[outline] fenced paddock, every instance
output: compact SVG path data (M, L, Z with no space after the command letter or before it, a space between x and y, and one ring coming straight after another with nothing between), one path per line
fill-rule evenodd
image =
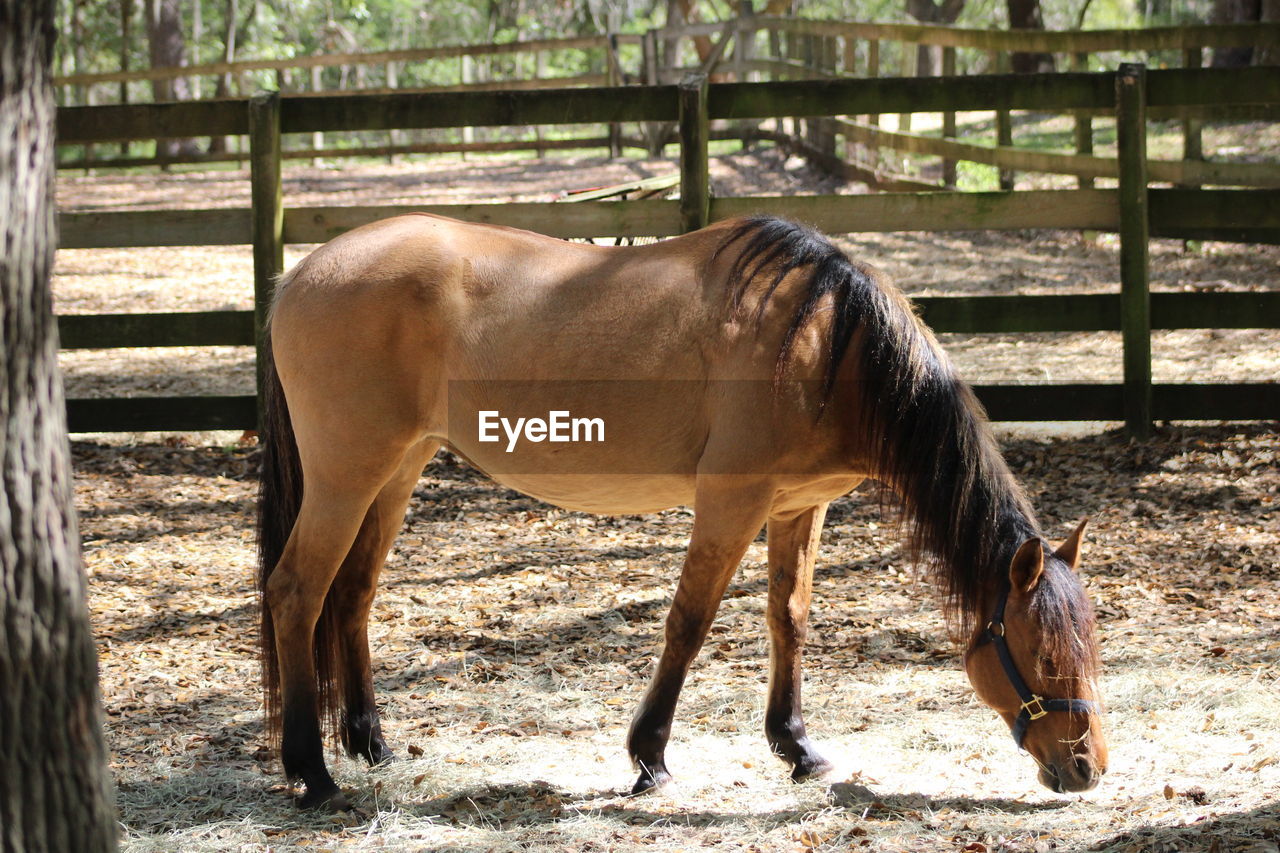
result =
M1097 791L1070 799L1042 791L998 720L971 697L928 590L912 573L874 494L856 493L834 504L820 555L807 691L811 731L839 765L833 782L851 781L874 790L873 800L847 785L791 785L763 743L764 545L752 546L682 700L669 758L680 784L653 797L629 801L623 734L654 658L691 518L685 510L617 520L557 511L492 485L443 456L424 475L375 605L372 640L388 735L404 762L376 772L339 760L338 781L356 794L357 812L337 818L297 814L262 738L249 575L255 463L253 448L193 446L181 436L142 446L103 437L75 442L78 499L122 818L130 850L379 849L1071 850L1276 849L1280 742L1274 722L1280 637L1275 426L1182 424L1135 444L1119 431L1054 438L1042 430L1003 430L1004 449L1056 537L1083 515L1094 518L1085 572L1101 618L1112 769ZM1147 198L1152 241L1120 235L1120 189L975 195L837 195L838 185L773 150L704 156L699 141L701 88L664 87L636 103L607 92L469 96L467 121L544 119L575 97L658 121L686 121L684 164L576 159L531 187L500 189L510 161L467 163L467 173L492 169L493 185L432 192L438 163L355 177L258 160L257 171L174 176L155 182L157 197L122 215L103 179L63 178L65 251L59 261L58 304L111 319L61 318L73 384L149 359L176 343L179 402L115 400L70 408L79 430L253 425L254 322L250 289L255 235L260 282L310 242L390 210L447 203L455 214L513 218L571 235L664 234L756 205L820 223L859 257L888 268L920 301L995 411L1006 417L1025 404L1036 417L1123 420L1127 370L1121 329L1134 272L1120 269L1136 245L1149 247L1151 378L1153 419L1241 415L1274 418L1276 215L1272 192L1151 190ZM866 112L865 97L898 109L938 107L916 96L935 84L890 81L776 84L759 111ZM682 167L686 186L704 187L681 200L546 206L547 188L606 184L637 168L655 174ZM139 106L63 112L62 133L155 134L180 108ZM352 126L387 113L424 122L452 102L386 97L375 105L330 101L322 112ZM1246 96L1275 102L1274 82L1178 72L1217 111ZM1069 78L1097 110L1116 106L1114 74ZM250 130L245 102L215 106L219 134ZM1162 109L1172 78L1149 72L1147 106ZM733 89L705 88L708 116L730 111ZM273 144L270 101L258 106L259 153ZM307 109L279 101L279 130L293 133ZM1247 237L1269 243L1212 243L1187 251L1178 238ZM134 317L152 300L199 315ZM90 280L103 272L120 277L120 293L103 295ZM979 85L969 103L989 108L1005 95ZM217 394L188 404L192 387Z
M1149 287L1148 246L1151 235L1274 243L1280 233L1280 194L1275 190L1148 189L1145 142L1147 109L1171 107L1212 114L1280 102L1277 79L1270 69L1161 71L1132 66L1120 74L1034 75L931 79L840 80L708 85L706 77L692 77L675 87L314 97L64 109L58 115L62 142L110 141L125 138L249 133L251 144L251 208L62 214L63 247L254 244L255 311L68 319L62 334L69 348L159 344L244 345L259 340L273 277L282 271L284 244L321 242L356 225L400 212L425 209L466 218L529 227L565 237L665 236L705 225L714 219L762 210L806 220L830 232L871 231L1054 228L1113 230L1121 235L1119 294L951 297L920 300L926 321L940 332L1064 332L1121 330L1125 340L1123 385L990 386L977 389L995 420L1036 420L1055 407L1076 420L1125 420L1134 434L1145 435L1154 419L1258 419L1280 414L1280 385L1273 383L1156 385L1152 384L1150 345L1152 328L1275 328L1280 311L1277 293L1152 293ZM708 158L709 120L861 114L871 110L902 112L1029 107L1052 109L1113 109L1119 130L1117 188L1036 192L879 194L873 196L712 198ZM282 196L281 135L315 131L626 121L677 121L681 140L681 197L679 201L590 202L557 208L553 217L539 204L284 208ZM250 428L257 417L252 397L115 402L71 400L68 411L73 430Z

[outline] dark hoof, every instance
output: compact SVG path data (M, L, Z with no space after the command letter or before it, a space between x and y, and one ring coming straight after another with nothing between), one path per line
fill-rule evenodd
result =
M317 810L335 812L341 812L351 810L351 805L343 793L335 788L331 790L312 791L308 790L298 801L298 807L304 810Z
M672 775L663 767L650 769L643 766L639 776L631 790L630 795L635 796L647 793L663 787L672 781Z
M817 755L799 761L792 769L791 778L794 782L799 783L819 778L829 773L833 768L833 764Z

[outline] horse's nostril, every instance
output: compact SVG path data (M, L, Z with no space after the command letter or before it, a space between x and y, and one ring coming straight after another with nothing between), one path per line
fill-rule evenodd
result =
M1095 773L1095 769L1092 761L1085 757L1076 757L1074 761L1076 771L1079 776L1085 779L1091 778Z

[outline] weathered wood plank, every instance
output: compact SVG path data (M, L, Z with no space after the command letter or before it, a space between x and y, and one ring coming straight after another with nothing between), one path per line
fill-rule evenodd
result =
M918 297L912 300L929 326L939 333L1007 333L1117 331L1121 329L1121 296L1116 293L1093 294ZM1183 329L1280 328L1280 291L1274 292L1156 292L1151 294L1151 329Z
M1156 292L1151 294L1151 325L1153 329L1226 329L1231 328L1280 329L1280 291L1262 292Z
M1024 75L1002 74L947 78L892 78L811 80L745 84L733 83L713 84L708 90L710 118L761 118L778 115L799 116L822 116L876 113L994 109L1032 109L1042 111L1110 107L1114 102L1114 74L1061 73L1049 75Z
M55 85L88 85L100 83L233 74L256 70L281 70L299 68L331 67L345 65L381 65L391 62L414 62L436 59L558 50L587 50L607 45L607 36L580 36L567 38L409 49L368 53L337 53L279 59L246 60L186 66L179 68L154 68L125 71L69 75L55 78Z
M67 399L68 431L72 433L158 431L185 431L227 429L253 429L256 423L256 397L249 396L153 397L106 399Z
M637 192L655 192L669 189L680 185L680 174L675 173L667 175L662 175L581 191L572 191L563 198L557 200L561 203L580 203L605 199Z
M845 120L836 120L837 127L851 140L862 144L888 147L900 152L950 157L1014 170L1076 175L1087 178L1118 177L1118 162L1112 157L1030 150L1000 145L995 146L963 142L918 134L891 131ZM1263 187L1280 186L1280 164L1265 163L1198 162L1147 160L1150 180L1171 183L1233 185Z
M892 193L869 196L747 197L714 199L710 208L713 221L756 212L771 212L809 221L830 232L869 231L1064 228L1116 230L1119 224L1114 190L1079 190L1075 191L1023 191L1010 195L999 193ZM585 212L548 218L540 203L322 208L288 209L285 214L285 242L293 243L321 242L366 221L413 212L427 212L548 231L559 236L663 236L678 233L674 201L651 200L610 204L598 214L585 202L577 206ZM245 209L61 213L59 219L62 248L250 244L253 238L250 212ZM1151 232L1157 236L1182 237L1194 234L1207 238L1268 242L1280 241L1280 194L1273 190L1221 190L1151 189Z
M108 105L75 107L59 107L56 111L57 143L62 144L101 141L243 134L249 132L246 100L210 100L169 103Z
M446 85L414 87L403 86L365 87L346 91L345 94L360 96L380 94L425 94L494 91L517 91L572 88L577 87L604 87L618 84L609 82L609 75L596 73L532 79L506 80L492 80ZM291 97L307 98L311 97L332 96L336 92L320 90L289 93Z
M837 119L837 126L850 139L865 145L875 145L892 148L900 152L940 156L1020 170L1097 177L1117 177L1118 169L1114 158L1087 155L1058 153L963 142L949 139L886 130L876 127Z
M975 394L986 409L991 421L1118 421L1123 419L1123 405L1122 386L1109 384L979 385L974 386Z
M1107 29L1072 31L973 29L950 26L822 21L792 18L760 16L756 19L762 27L792 33L814 35L842 35L861 38L987 50L1063 53L1118 51L1131 52L1165 50L1181 50L1195 47L1280 46L1280 23L1257 24L1196 25L1123 29Z
M1152 390L1152 414L1158 420L1280 420L1280 383L1249 383L1245 384L1183 384L1155 385Z
M252 242L252 222L250 209L245 208L188 210L67 212L58 214L61 249L159 246L242 245Z
M1273 65L1236 69L1202 69L1194 68L1164 69L1148 72L1147 101L1151 107L1161 107L1194 104L1227 105L1240 104L1274 104L1280 101L1280 74Z
M769 197L713 198L710 217L714 221L763 211L804 221L830 233L883 232L893 231L1008 230L1043 228L1116 230L1119 224L1115 190L1088 190L1034 191L975 193L889 193L853 196Z
M472 152L487 153L535 150L565 150L599 148L608 145L610 138L603 136L564 139L540 140L536 138L465 143L457 142L435 143L410 143L375 146L283 150L281 156L285 159L387 157L405 154L434 154ZM248 157L242 152L223 152L184 156L180 159L149 157L95 157L91 159L67 160L57 163L57 169L112 168L129 168L178 163L187 164L243 161ZM633 147L644 147L639 141L623 139L624 143Z
M997 296L931 297L914 297L911 302L919 308L923 320L935 331L941 333L996 333L1063 332L1118 330L1120 326L1120 304L1117 294L1087 294L1083 295L1019 295Z
M324 95L282 98L282 130L287 133L331 131L446 128L454 127L542 125L636 121L674 121L678 118L676 86L645 87L591 88L425 94L345 95Z
M1213 239L1273 243L1280 242L1280 192L1273 190L1231 190L1171 188L1149 190L1151 232L1155 236L1189 239Z
M255 339L252 311L224 311L87 315L59 315L57 319L61 348L69 350L138 347L203 346L253 346Z
M623 202L587 202L550 208L544 203L425 205L290 208L285 211L284 236L285 243L316 243L326 241L355 227L392 216L427 213L467 220L523 228L556 237L624 237L669 236L681 233L679 201L654 199Z
M1124 417L1123 385L1115 384L1058 384L1052 385L975 386L974 390L993 421L1121 421ZM1156 384L1152 389L1152 415L1159 420L1280 420L1280 383L1192 384Z

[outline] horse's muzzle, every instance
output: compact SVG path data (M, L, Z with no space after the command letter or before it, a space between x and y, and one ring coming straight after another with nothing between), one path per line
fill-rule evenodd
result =
M1042 765L1039 774L1039 781L1056 793L1081 792L1095 788L1106 769L1099 769L1092 759L1086 756L1075 756L1060 763Z

